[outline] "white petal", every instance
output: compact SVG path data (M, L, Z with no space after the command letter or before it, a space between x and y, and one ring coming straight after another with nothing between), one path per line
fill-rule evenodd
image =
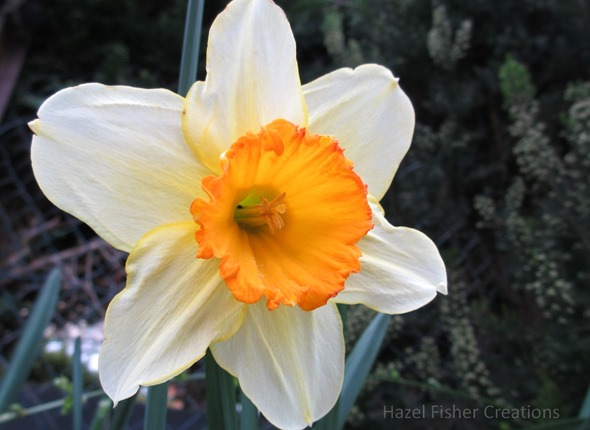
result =
M397 80L388 69L375 65L364 65L354 69L340 69L305 85L303 89L309 113L309 130L314 133L334 135L344 149L346 157L353 161L356 171L368 186L369 193L380 200L388 189L397 169L410 145L413 133L415 120L412 104L399 86Z
M143 237L131 254L127 263L128 280L126 288L114 298L108 309L105 321L105 341L101 349L99 359L99 372L103 389L115 403L134 394L140 385L152 385L166 381L183 371L203 356L211 342L226 339L238 330L245 314L245 305L235 300L218 274L218 261L196 259L197 245L194 237L195 223L190 222L167 225L155 230Z
M361 271L350 276L346 282L345 289L337 295L334 301L338 303L354 304L361 303L379 312L390 314L397 314L412 311L430 302L436 295L437 291L446 295L447 289L446 270L442 259L434 243L425 234L413 229L389 225L376 201L371 201L374 227L358 244L363 254L361 258Z
M35 176L42 190L54 204L87 223L100 235L115 247L129 252L142 235L159 225L190 219L190 205L193 199L201 194L200 178L211 172L200 164L184 140L181 129L183 98L167 90L145 90L126 87L109 87L97 84L89 84L62 90L47 100L38 111L39 119L29 124L36 134L32 143L32 162Z
M213 170L219 170L219 155L247 131L258 132L261 127L278 118L282 118L297 124L306 125L306 112L296 59L296 46L290 26L283 11L270 0L235 0L217 17L210 30L207 53L207 75L205 83L200 82L194 85L187 96L183 125L186 139L202 160Z
M327 413L335 403L342 387L344 366L344 345L341 320L335 305L329 304L308 313L297 307L292 308L283 306L270 312L263 301L248 307L248 313L240 330L229 340L212 345L211 349L217 362L229 372L237 377L244 392L272 424L283 429L301 429L317 420Z

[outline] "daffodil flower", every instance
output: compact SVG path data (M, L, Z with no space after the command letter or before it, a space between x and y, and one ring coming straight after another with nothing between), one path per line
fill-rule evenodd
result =
M90 225L101 237L120 250L128 252L126 288L113 299L106 314L105 341L100 352L99 371L103 389L116 402L134 395L140 385L148 386L164 382L190 367L210 349L219 365L237 377L243 390L270 422L281 428L303 428L326 414L335 403L342 387L344 367L344 341L337 303L365 305L380 312L395 314L415 310L446 290L446 270L434 243L418 231L389 225L379 204L411 142L414 125L413 107L390 71L378 65L341 69L302 86L299 79L294 38L284 13L270 0L235 0L217 17L209 33L206 81L195 83L185 99L164 89L149 90L88 84L66 89L47 99L30 125L35 134L32 144L32 166L41 189L53 203Z

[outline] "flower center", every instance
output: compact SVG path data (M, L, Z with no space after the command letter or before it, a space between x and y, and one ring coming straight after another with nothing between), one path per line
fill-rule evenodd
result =
M286 205L283 201L286 194L284 192L270 201L264 197L260 197L261 202L256 204L252 203L251 199L245 199L238 204L234 212L234 218L239 225L244 229L248 229L252 230L262 226L267 225L271 232L274 233L284 227L284 222L282 216L286 211Z
M236 299L245 303L255 303L265 295L268 308L272 310L282 304L291 306L298 305L305 310L311 310L323 305L343 289L346 278L353 272L360 270L359 258L361 254L356 244L372 227L366 188L335 139L330 136L315 135L280 118L264 127L257 133L248 133L237 140L221 157L221 175L204 177L202 187L210 200L195 199L191 206L191 214L200 227L194 236L199 244L198 258L220 258L219 273Z

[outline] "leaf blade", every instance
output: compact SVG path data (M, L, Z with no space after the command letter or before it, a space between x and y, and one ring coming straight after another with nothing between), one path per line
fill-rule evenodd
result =
M24 330L0 386L0 413L5 411L9 404L13 401L29 373L40 351L44 329L49 323L54 313L58 300L62 277L60 269L56 268L50 272L32 309Z

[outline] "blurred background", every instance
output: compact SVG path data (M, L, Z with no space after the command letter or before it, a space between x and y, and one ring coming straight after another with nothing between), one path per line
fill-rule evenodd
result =
M590 382L590 173L590 0L294 0L277 2L287 13L297 40L299 67L304 84L336 68L377 62L391 69L414 104L417 121L413 144L382 204L391 223L420 229L437 243L447 266L450 292L414 313L393 317L376 364L347 424L349 429L472 429L567 428L563 419L580 415ZM177 89L186 1L128 0L3 0L0 9L0 375L4 370L43 281L52 268L60 265L64 276L56 315L46 333L48 342L18 400L24 407L64 397L63 386L54 380L70 373L71 338L81 334L89 368L84 389L89 392L100 387L92 369L106 307L113 296L124 287L126 255L110 247L83 224L52 206L39 191L30 168L31 131L26 127L45 98L62 88L86 82ZM173 428L197 428L204 402L202 380L173 384L170 405L178 414ZM384 408L422 408L422 404L481 410L474 419L430 417L426 420L384 418ZM348 346L352 345L374 313L360 306L350 308L346 330ZM206 0L199 79L205 79L204 58L208 27L227 1ZM39 428L65 428L58 413L37 416ZM508 416L483 416L485 406L519 412ZM551 416L537 416L532 409L553 411Z

